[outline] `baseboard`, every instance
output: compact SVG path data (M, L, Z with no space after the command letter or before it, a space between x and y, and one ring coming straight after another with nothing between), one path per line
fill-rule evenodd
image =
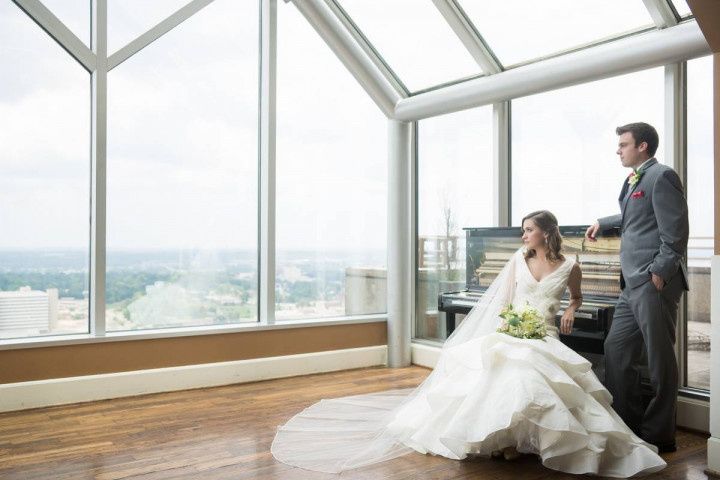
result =
M710 437L707 444L707 465L708 469L706 473L720 479L720 438Z
M387 345L245 360L96 375L4 384L0 385L0 412L10 411L155 393L249 382L301 375L383 365L387 364Z
M415 343L412 343L411 348L411 362L413 364L429 368L434 368L439 358L441 348L438 347Z
M709 422L710 408L707 401L690 399L690 398L678 397L677 426L688 428L702 432L709 432ZM415 343L411 345L411 356L413 364L430 368L434 368L438 360L441 349L438 347Z
M705 433L709 433L710 427L709 416L710 418L710 407L709 402L701 400L697 400L680 396L677 403L677 419L676 421L678 426L694 430Z

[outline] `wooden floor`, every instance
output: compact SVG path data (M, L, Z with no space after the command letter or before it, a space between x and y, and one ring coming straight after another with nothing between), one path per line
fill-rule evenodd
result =
M205 389L160 394L11 413L0 414L0 479L36 479L203 479L342 479L534 479L579 478L545 469L533 455L514 462L478 458L470 461L456 461L413 453L392 461L335 476L301 470L276 462L268 451L276 429L295 413L320 399L417 385L429 372L424 368L413 367L402 369L373 368ZM664 456L669 465L665 470L647 478L664 479L705 479L706 436L685 432L678 432L679 451Z

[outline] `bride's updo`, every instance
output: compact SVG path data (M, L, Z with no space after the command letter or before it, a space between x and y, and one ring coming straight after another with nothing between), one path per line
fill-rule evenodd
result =
M532 220L535 224L543 233L547 235L547 248L546 259L553 262L565 259L561 252L562 246L562 237L559 230L558 222L554 214L546 210L539 210L531 213L525 216L521 223L521 229L526 220ZM524 258L530 258L536 255L535 249L528 249Z

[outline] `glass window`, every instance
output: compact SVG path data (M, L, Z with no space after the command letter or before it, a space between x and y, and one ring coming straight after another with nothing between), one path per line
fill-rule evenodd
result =
M90 46L90 29L91 19L90 0L42 0L43 4L81 40L87 45Z
M292 4L281 4L278 9L277 156L277 204L276 319L314 318L386 312L387 122L377 107Z
M416 338L446 339L445 313L438 311L438 297L440 293L464 290L466 282L465 267L465 236L463 227L494 227L493 132L492 107L488 106L419 121L418 160L418 268L416 282Z
M622 167L616 154L617 144L616 127L628 123L642 121L649 123L657 129L660 137L660 145L656 155L659 161L663 162L664 120L664 68L653 69L540 94L514 100L512 106L512 221L515 226L529 212L546 208L555 214L562 225L581 225L591 223L599 217L619 213L617 198L628 170Z
M686 0L671 0L674 6L680 17L684 17L692 15L690 8Z
M689 211L690 237L688 251L688 263L690 290L687 295L687 386L709 390L710 382L710 305L708 301L710 297L710 266L714 245L714 194L713 175L714 163L713 112L711 99L713 95L713 68L712 55L687 62L687 175L686 188Z
M341 0L341 5L359 28L410 91L414 91L467 77L482 74L481 69L455 34L432 2L412 0Z
M12 2L0 2L0 99L0 233L0 338L24 337L88 332L89 246L90 125L89 120L90 79L86 71Z
M534 59L619 35L643 27L651 27L655 25L641 0L608 0L601 2L583 2L581 7L576 0L555 0L551 2L542 2L523 0L508 0L500 2L493 0L461 0L460 3L470 19L503 65L507 66Z
M154 0L150 2L143 0L107 0L108 29L108 53L112 54L165 19L188 3L190 0ZM247 2L240 2L246 4L243 9L252 8L258 9L256 5L249 5L256 2Z
M257 181L258 3L217 0L115 69L108 76L108 142L107 257L106 306L108 331L250 322L257 320Z

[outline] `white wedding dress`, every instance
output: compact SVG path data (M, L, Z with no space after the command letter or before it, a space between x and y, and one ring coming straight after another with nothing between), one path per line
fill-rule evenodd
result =
M271 451L280 462L316 471L337 472L373 464L415 451L440 455L452 459L462 459L471 454L490 455L492 451L512 446L521 452L537 454L545 467L569 473L622 477L651 473L667 465L657 454L655 447L644 442L631 431L611 408L612 398L594 374L588 361L560 342L553 322L575 261L568 259L551 274L538 282L530 273L522 251L518 251L443 348L437 365L429 377L417 388L323 400L299 413L278 429ZM509 302L519 307L528 303L545 315L549 335L542 340L521 339L495 332L500 320L496 314Z

